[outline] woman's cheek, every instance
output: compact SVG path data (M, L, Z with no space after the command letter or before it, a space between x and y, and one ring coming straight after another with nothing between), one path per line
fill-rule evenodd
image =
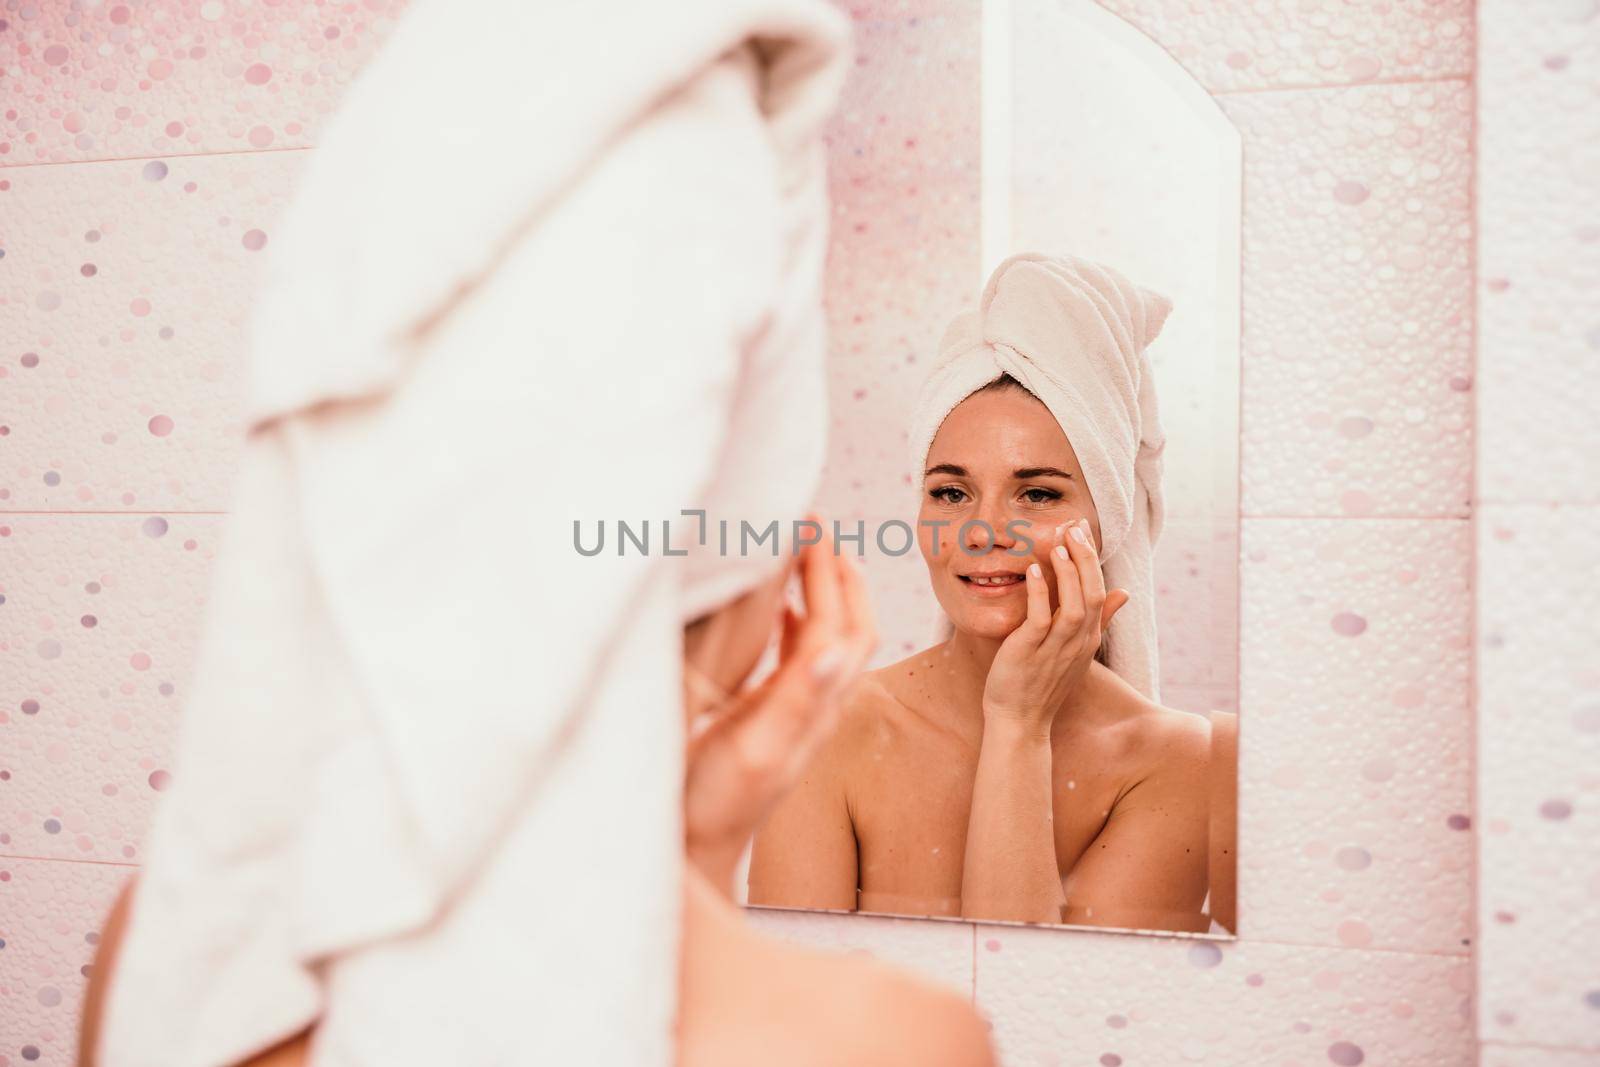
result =
M942 528L932 525L927 514L919 513L916 530L917 544L926 564L932 572L942 568L947 562L947 547L942 542Z

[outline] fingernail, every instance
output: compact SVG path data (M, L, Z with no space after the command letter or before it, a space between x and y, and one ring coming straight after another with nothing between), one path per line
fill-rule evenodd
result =
M842 669L845 650L841 645L834 645L822 652L812 666L811 670L813 677L819 680L828 680Z
M1067 559L1069 555L1068 551L1064 545L1059 545L1053 550L1053 554L1060 559ZM1075 527L1072 533L1076 536L1078 532Z
M1029 575L1037 578L1042 576L1042 571L1040 565L1037 563L1033 563L1029 565L1028 570ZM1060 551L1059 547L1056 551Z
M1056 527L1055 532L1056 537L1058 540L1064 537L1068 523L1062 523Z
M1070 535L1073 539L1081 544L1088 545L1088 539L1082 525L1074 525L1070 531Z

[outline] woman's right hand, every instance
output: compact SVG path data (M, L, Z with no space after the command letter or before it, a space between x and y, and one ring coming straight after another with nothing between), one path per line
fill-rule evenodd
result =
M806 545L799 556L800 586L804 596L804 617L784 607L778 667L763 683L736 696L730 706L692 732L686 755L685 794L686 847L690 859L725 893L729 891L738 859L763 819L800 776L818 747L835 731L841 710L840 697L876 648L877 634L864 580L857 565L840 555L835 542Z
M1107 592L1087 519L1077 519L1056 528L1049 556L1060 603L1052 614L1048 583L1038 562L1031 563L1026 572L1028 607L1026 620L1004 640L989 670L982 702L986 728L995 723L1047 739L1056 713L1087 672L1113 616L1129 599L1124 589Z

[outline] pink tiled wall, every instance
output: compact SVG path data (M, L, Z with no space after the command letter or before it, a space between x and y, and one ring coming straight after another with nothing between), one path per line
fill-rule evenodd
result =
M1600 4L1482 0L1480 7L1479 303L1481 320L1477 375L1478 567L1478 813L1479 1030L1486 1064L1600 1064L1600 580L1600 492L1595 479L1600 443L1594 400L1600 376Z
M1483 168L1483 358L1474 378L1472 159L1474 14L1469 0L1107 0L1214 90L1245 139L1242 626L1241 939L1234 943L753 911L763 928L812 943L865 948L971 991L1011 1064L1462 1064L1474 1060L1472 840L1480 833L1484 1063L1571 1064L1595 1041L1599 981L1576 924L1599 925L1600 871L1572 868L1570 842L1594 831L1597 675L1577 669L1595 614L1557 596L1600 536L1582 463L1597 444L1572 371L1596 350L1593 304L1600 220L1557 209L1594 185L1594 3L1486 1L1484 58L1485 140L1506 158L1548 151L1538 129L1558 138L1546 189ZM104 908L133 863L169 748L232 466L239 338L261 253L319 123L403 4L173 0L142 4L0 4L0 690L0 1064L70 1064L83 973ZM839 428L870 417L889 429L872 441L844 432L834 442L823 506L868 521L902 514L904 417L930 341L926 327L969 298L977 269L977 0L855 4L861 55L848 99L833 127L835 238L830 284ZM1479 597L1480 712L1479 811L1472 799L1473 398L1483 427L1477 462L1484 501L1476 551L1491 575ZM914 645L921 577L913 560L872 576L886 630Z
M71 1065L85 973L105 911L135 864L151 807L163 785L237 453L241 340L260 261L318 126L404 5L397 2L182 0L136 3L0 2L0 434L0 1067Z

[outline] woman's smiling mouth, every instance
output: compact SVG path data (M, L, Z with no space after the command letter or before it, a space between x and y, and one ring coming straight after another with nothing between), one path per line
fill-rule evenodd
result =
M988 598L1006 595L1011 592L1025 587L1025 579L1022 574L997 572L990 574L958 575L966 588L976 595Z

